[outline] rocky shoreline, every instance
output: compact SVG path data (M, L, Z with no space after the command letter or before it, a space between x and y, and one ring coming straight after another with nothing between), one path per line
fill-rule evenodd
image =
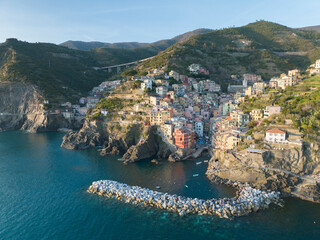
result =
M72 121L68 121L62 115L49 114L45 109L43 103L43 98L41 92L37 86L18 82L14 83L6 82L0 82L0 131L23 130L33 133L56 131L60 128L66 128L77 129L81 128L82 124L81 120L76 119Z
M88 190L89 193L98 194L110 198L115 198L122 201L136 205L143 206L150 206L169 211L176 212L180 215L190 214L209 215L215 215L224 218L229 218L241 216L249 214L251 212L255 212L261 209L266 209L272 203L280 203L280 193L272 191L272 192L263 191L253 188L246 184L235 183L234 186L238 188L235 198L230 198L204 200L195 198L191 198L164 193L136 186L132 186L114 181L108 180L101 180L92 183Z
M79 150L99 147L101 150L99 154L103 156L108 155L124 155L119 160L125 163L133 163L142 160L154 157L158 159L167 159L172 152L170 148L157 133L157 129L154 127L145 126L142 124L131 124L127 125L123 124L118 130L114 128L119 126L118 124L108 123L99 123L86 121L83 126L79 131L69 131L64 137L61 147L72 150Z
M235 182L247 183L254 188L259 189L263 191L268 190L280 192L282 197L297 197L301 199L317 203L320 203L320 179L316 178L319 176L319 159L313 155L309 156L303 152L298 152L297 149L285 152L287 155L283 152L278 156L276 151L269 151L262 155L251 154L243 152L239 153L215 150L213 155L209 162L206 174L209 179L213 182L231 185ZM282 164L281 169L278 165Z

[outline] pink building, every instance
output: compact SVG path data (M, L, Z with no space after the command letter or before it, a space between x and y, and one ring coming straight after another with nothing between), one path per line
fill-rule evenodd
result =
M70 108L72 107L72 104L70 102L66 102L65 105Z
M185 111L184 114L185 117L190 119L191 117L192 119L192 113L189 111Z
M280 114L282 109L282 107L278 106L268 106L267 106L265 111L264 109L264 116L267 117L268 117L275 114Z

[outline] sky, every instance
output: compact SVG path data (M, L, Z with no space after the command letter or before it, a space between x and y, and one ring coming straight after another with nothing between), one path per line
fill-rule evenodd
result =
M143 0L25 0L0 0L0 42L4 42L8 38L16 38L20 40L31 42L49 42L58 44L68 40L114 42L127 42L131 41L144 42L152 42L164 39L168 39L180 34L199 28L217 29L235 26L242 26L257 20L267 20L291 27L299 27L320 25L320 0L314 0L232 0Z

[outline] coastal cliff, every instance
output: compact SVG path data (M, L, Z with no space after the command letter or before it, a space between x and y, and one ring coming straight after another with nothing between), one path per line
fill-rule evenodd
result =
M104 156L109 154L113 154L117 155L124 154L120 160L126 163L130 163L153 157L161 158L167 158L172 153L170 149L158 134L156 127L145 126L141 124L122 124L110 122L99 122L87 120L79 131L69 131L65 136L61 145L61 147L73 150L79 150L97 147L101 148L100 154Z
M215 150L213 156L209 162L208 169L206 174L212 181L225 183L240 182L245 182L256 188L263 190L267 190L279 191L285 196L295 196L307 200L320 203L320 181L319 177L320 169L319 145L305 143L301 146L296 146L291 148L278 150L273 149L264 152L260 154L243 151L238 153L232 152L228 152L221 150Z
M0 131L11 130L26 130L34 133L38 132L55 131L60 128L70 128L77 124L69 122L60 116L52 115L47 114L42 103L43 101L37 86L23 83L2 83L0 85ZM78 124L79 128L80 124Z

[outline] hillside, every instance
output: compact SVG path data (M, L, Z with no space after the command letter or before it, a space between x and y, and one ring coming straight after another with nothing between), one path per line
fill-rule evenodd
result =
M319 32L320 34L320 25L316 25L318 26L310 26L301 28L297 28L300 30L313 31Z
M153 50L143 49L136 50L134 49L110 49L106 48L93 50L89 52L70 49L57 45L45 43L30 43L19 41L15 39L9 39L0 45L0 82L21 82L38 86L42 92L45 98L50 99L50 102L75 101L80 97L87 94L93 87L98 85L103 81L107 80L110 76L107 72L93 70L93 67L117 64L133 61L152 56L155 54Z
M140 67L143 71L165 65L170 69L176 70L182 73L186 73L187 66L193 63L199 63L208 69L211 73L211 77L223 83L225 80L230 79L230 74L242 74L247 72L261 74L265 79L293 68L305 68L316 59L320 57L320 34L315 32L294 29L270 22L262 21L249 24L243 27L231 28L213 31L208 33L194 36L184 42L175 44L152 59L143 63Z
M97 48L121 48L130 49L141 48L145 48L158 49L157 53L166 49L172 45L178 42L181 42L186 40L193 36L204 33L207 33L213 30L209 29L206 29L202 28L201 29L197 29L177 36L171 39L162 40L151 43L128 42L111 43L97 42L70 41L67 41L59 45L67 47L71 49L82 50L88 51Z
M97 48L93 50L88 51L90 54L100 65L107 66L136 61L142 59L151 57L157 55L160 50L158 48L154 47L150 47L130 48L108 48L102 47L104 48Z
M240 105L240 109L247 113L248 113L253 109L265 109L266 106L277 105L283 107L281 114L269 119L268 124L272 123L277 124L283 124L286 118L292 120L294 128L299 129L305 136L305 140L312 142L320 142L320 104L319 106L320 98L320 76L315 76L310 78L309 78L302 81L298 84L292 87L287 87L285 91L281 90L277 91L270 89L268 99L264 98L256 98L246 99L246 101ZM252 132L259 132L263 131L264 126L260 124L260 126L252 130Z

